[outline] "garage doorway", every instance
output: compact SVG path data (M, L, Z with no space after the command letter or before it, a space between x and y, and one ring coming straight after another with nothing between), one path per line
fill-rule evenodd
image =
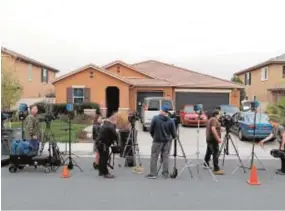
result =
M106 99L107 113L107 117L109 117L116 112L118 112L119 108L119 88L117 87L107 87L106 90Z

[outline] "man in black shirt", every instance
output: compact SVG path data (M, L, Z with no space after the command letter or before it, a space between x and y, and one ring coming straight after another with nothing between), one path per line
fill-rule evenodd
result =
M282 150L284 153L285 155L285 128L281 125L279 123L278 119L274 117L270 117L269 121L273 128L272 127L272 131L270 135L258 143L263 147L264 143L274 138L280 145L279 150ZM281 169L279 169L275 172L280 175L285 175L285 157L283 156L280 157L281 161Z
M115 141L118 142L118 135L116 131L117 117L113 116L106 120L105 120L100 128L98 136L96 141L99 153L99 176L104 176L104 178L114 178L114 176L110 174L107 167L109 156L109 149L110 147Z

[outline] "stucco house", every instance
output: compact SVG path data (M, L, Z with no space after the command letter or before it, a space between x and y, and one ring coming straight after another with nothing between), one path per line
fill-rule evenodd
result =
M177 110L181 109L184 104L203 104L206 110L213 109L220 104L231 104L239 107L240 97L240 93L239 89L244 87L242 85L193 71L158 61L150 60L134 64L127 64L122 61L115 61L101 67L91 64L85 66L57 78L52 82L55 87L56 97L56 103L72 103L95 102L100 104L102 111L105 111L107 116L116 111L140 111L144 97L148 97L163 96L174 100Z

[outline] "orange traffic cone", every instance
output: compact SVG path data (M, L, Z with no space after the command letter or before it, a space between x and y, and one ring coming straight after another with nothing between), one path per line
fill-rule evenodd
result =
M68 170L67 166L64 166L62 173L61 179L62 178L69 178L70 176L69 170Z
M260 185L260 183L258 179L257 173L257 169L255 165L253 165L251 169L250 175L250 179L246 182L248 182L248 184L253 185Z

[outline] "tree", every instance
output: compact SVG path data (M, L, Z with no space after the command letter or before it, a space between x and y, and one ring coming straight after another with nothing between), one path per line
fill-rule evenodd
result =
M235 75L231 78L231 81L235 83L242 84L243 86L243 81L238 77ZM244 88L243 88L241 89L240 90L240 101L244 100L246 96L246 93Z
M9 66L5 61L4 59L1 59L1 78L1 103L2 109L9 109L16 104L16 103L21 97L22 91L23 89L18 80L13 74L14 72L14 67Z

